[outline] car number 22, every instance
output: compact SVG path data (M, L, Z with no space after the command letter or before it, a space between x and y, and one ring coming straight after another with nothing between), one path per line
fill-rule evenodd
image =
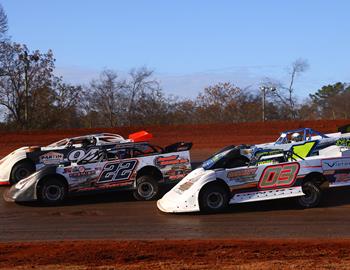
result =
M104 167L99 177L98 182L99 183L104 183L113 181L128 180L132 174L138 162L137 160L130 160L128 161L119 161L107 163Z

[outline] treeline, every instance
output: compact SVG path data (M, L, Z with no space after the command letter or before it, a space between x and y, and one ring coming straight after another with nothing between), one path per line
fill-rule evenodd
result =
M115 72L111 70L103 70L99 77L93 80L87 86L67 84L63 78L54 75L55 61L52 51L44 52L29 50L26 45L15 43L6 36L7 28L7 20L5 12L0 7L0 93L1 127L5 129L43 129L66 128L104 127L139 125L191 124L204 123L236 123L262 120L263 110L266 120L309 119L328 119L349 118L350 114L349 98L350 94L350 86L344 82L325 86L309 96L306 100L299 102L295 96L293 84L299 74L305 71L308 66L304 60L298 60L292 64L290 74L290 82L287 87L280 83L270 79L262 82L263 89L242 89L229 82L224 82L209 86L202 90L195 99L183 98L165 95L160 83L154 76L153 71L144 67L131 70L126 77L121 77ZM263 96L265 96L265 106L263 106Z

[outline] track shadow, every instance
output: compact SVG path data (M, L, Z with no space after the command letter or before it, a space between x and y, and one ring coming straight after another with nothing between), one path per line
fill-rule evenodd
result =
M36 207L45 207L68 206L87 205L94 204L115 203L132 202L136 202L141 203L135 199L132 194L132 191L128 190L109 190L107 191L101 191L97 192L83 193L72 195L66 198L65 201L59 204L54 204L52 205L43 203L39 201L29 202L17 202L17 204L25 206ZM161 191L157 197L150 201L155 201L162 196L171 189L171 186L165 186Z
M226 212L238 212L236 213L245 212L263 212L268 211L291 210L303 210L297 203L295 198L288 198L286 199L271 200L269 201L255 202L243 204L230 205L230 206ZM338 188L336 189L328 189L323 192L322 197L320 204L317 208L328 208L340 206L350 204L350 188Z
M78 205L101 204L106 203L139 202L133 198L132 191L118 191L108 191L92 193L83 193L68 197L64 202L58 205L47 205L40 202L35 202L17 203L17 204L34 207L71 206ZM285 199L282 199L266 201L246 203L231 205L226 210L219 213L180 213L177 215L201 215L231 213L258 212L262 212L286 210L296 210L301 209L296 202L294 198L289 198ZM343 188L324 190L319 208L330 208L350 204L350 189L345 187ZM153 200L155 202L157 199L162 197L165 193L171 189L171 186L167 187L164 187L157 198Z

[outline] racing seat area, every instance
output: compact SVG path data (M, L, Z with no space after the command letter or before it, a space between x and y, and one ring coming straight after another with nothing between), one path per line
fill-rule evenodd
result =
M159 154L164 153L164 149L162 147L154 145L148 144L142 144L144 145L139 145L132 148L132 157L139 157L155 155Z
M132 157L131 153L131 149L119 149L114 153L114 157L111 153L111 158L114 159L126 159Z
M177 152L183 151L187 151L191 149L193 144L192 142L178 142L173 144L172 144L165 147L164 149L164 153Z
M306 156L300 155L296 152L294 152L292 147L292 149L285 151L281 149L279 154L278 151L273 152L269 152L268 149L266 152L264 151L255 157L250 161L249 165L256 165L256 164L260 165L266 163L274 162L275 163L281 163L300 160L304 160Z

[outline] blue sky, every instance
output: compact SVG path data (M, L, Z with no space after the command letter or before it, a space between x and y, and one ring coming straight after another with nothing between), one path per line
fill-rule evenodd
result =
M350 25L348 15L350 8L350 1L297 0L291 1L255 1L251 0L223 1L203 1L179 0L175 1L131 0L120 1L94 0L76 1L18 0L6 0L1 2L8 16L9 22L9 33L14 41L27 44L30 48L45 51L50 48L55 52L57 73L63 75L68 81L86 83L93 78L104 68L110 68L124 74L133 67L145 66L154 69L167 93L193 97L205 86L221 81L230 81L242 87L250 86L255 90L264 77L272 77L286 82L287 66L300 57L308 60L311 68L297 80L296 91L301 98L316 90L322 85L339 81L350 82L349 35Z

